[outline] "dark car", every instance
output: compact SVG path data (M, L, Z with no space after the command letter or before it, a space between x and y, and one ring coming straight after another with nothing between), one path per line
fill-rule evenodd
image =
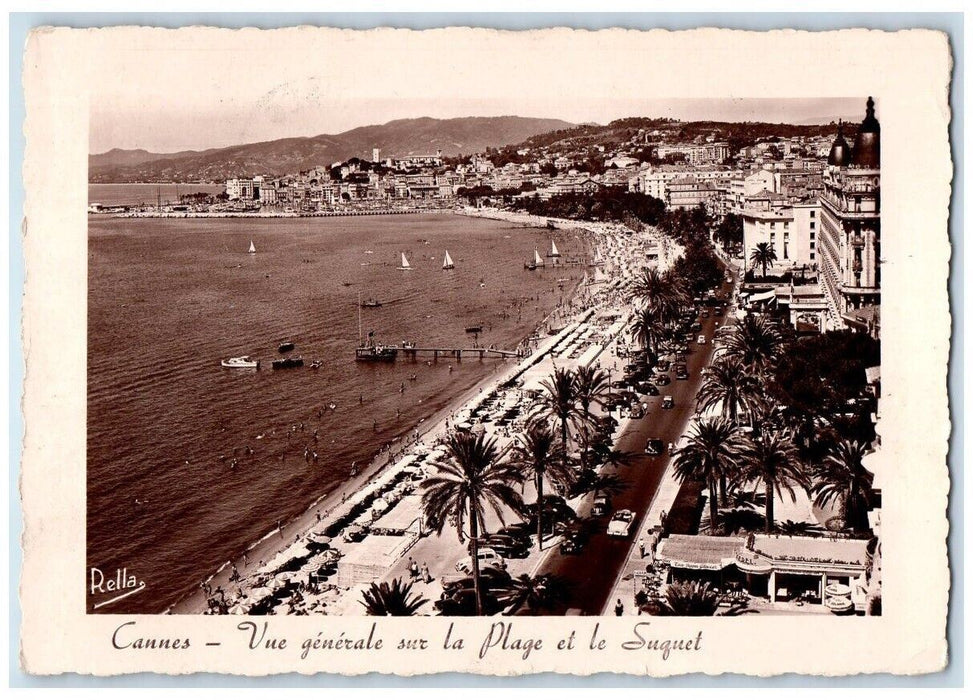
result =
M649 438L646 443L645 452L650 455L655 456L663 454L665 450L663 440L656 438Z
M578 554L583 550L588 540L588 535L584 529L579 528L570 530L565 533L564 538L560 544L559 548L560 554Z
M724 312L724 311L723 307L716 307L714 311L715 315L719 317L719 316L723 316Z
M702 327L700 322L695 322L691 327L692 332L696 332L700 331Z
M483 546L492 549L500 556L506 559L515 558L523 558L527 556L529 552L530 544L529 540L517 539L508 535L498 534L488 536L483 543Z
M655 379L656 384L660 386L664 386L670 384L671 380L668 374L659 374Z
M670 362L667 360L659 360L656 364L656 370L664 372L670 370Z
M660 395L659 394L658 388L654 385L648 382L640 382L637 386L639 392L643 394L654 396Z
M591 511L591 517L601 517L607 515L611 510L611 501L606 495L599 495L594 500Z
M675 370L676 378L680 380L684 380L688 379L689 375L687 365L681 364L677 365Z

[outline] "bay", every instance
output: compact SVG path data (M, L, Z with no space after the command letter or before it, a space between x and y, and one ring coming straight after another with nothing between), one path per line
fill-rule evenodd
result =
M482 324L478 344L514 349L559 302L583 274L580 266L527 272L522 266L536 248L548 251L552 234L566 260L582 258L585 247L576 233L535 229L448 214L309 219L131 219L92 217L89 224L87 557L89 566L111 572L124 566L146 583L146 590L109 607L112 613L160 612L193 589L199 582L282 522L298 515L323 494L340 489L353 463L364 464L382 448L505 364L500 360L449 360L366 364L353 361L359 334L358 296L379 299L383 306L361 310L363 332L374 331L379 341L468 348L474 341L464 328ZM293 341L306 363L321 360L321 369L270 370L283 340ZM259 372L221 369L220 359L247 354L263 360ZM446 248L457 266L451 272L440 269ZM403 251L415 270L396 270ZM258 253L246 253L251 239Z

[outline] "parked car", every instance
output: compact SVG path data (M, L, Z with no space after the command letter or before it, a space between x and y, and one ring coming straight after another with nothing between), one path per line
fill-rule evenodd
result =
M477 557L480 569L494 568L504 570L506 569L506 563L502 557L495 551L490 548L486 547L478 550ZM472 573L472 557L467 557L456 563L455 568L457 572Z
M704 335L699 335L697 339L697 344L701 345L706 344L706 336Z
M670 395L668 395L663 398L662 407L664 409L670 409L674 407L674 398Z
M684 380L688 379L689 375L687 366L684 364L678 364L675 369L676 378L680 380Z
M663 441L657 438L649 438L646 443L645 452L650 455L654 456L663 455L665 448Z
M670 362L667 360L659 360L656 364L656 370L664 372L668 371L670 368Z
M592 517L600 517L608 514L611 508L610 499L604 495L599 495L594 500L591 511Z
M614 514L609 522L607 529L607 535L614 537L628 537L634 519L634 513L628 509L618 511Z
M493 550L499 555L505 559L512 558L523 558L529 553L530 541L502 534L494 534L488 536L483 543L487 547Z
M670 384L671 380L668 374L658 374L655 379L656 384L660 386L664 386Z
M641 404L632 404L629 409L629 418L635 419L639 419L644 418L645 412Z

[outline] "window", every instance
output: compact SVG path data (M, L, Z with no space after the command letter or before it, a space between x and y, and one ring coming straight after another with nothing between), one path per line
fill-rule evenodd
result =
M816 256L815 257L815 253L813 250L810 252L809 259L812 261L814 261Z
M776 227L776 222L772 222L771 221L770 226L772 229Z
M812 235L815 228L815 223L816 222L812 221L810 223L810 230L812 231Z
M813 219L815 218L816 211L812 210L810 212L810 218ZM813 227L813 222L812 225Z

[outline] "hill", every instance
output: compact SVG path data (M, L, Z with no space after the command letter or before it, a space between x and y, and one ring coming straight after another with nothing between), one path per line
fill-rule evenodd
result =
M340 134L290 138L201 151L187 151L169 154L157 154L142 150L115 150L89 156L89 182L187 182L220 181L230 177L264 175L279 176L355 157L370 159L373 147L381 149L382 157L427 154L442 150L444 156L469 154L524 141L535 135L572 127L570 123L559 120L503 116L445 119L424 118L395 120L385 124L360 127Z

